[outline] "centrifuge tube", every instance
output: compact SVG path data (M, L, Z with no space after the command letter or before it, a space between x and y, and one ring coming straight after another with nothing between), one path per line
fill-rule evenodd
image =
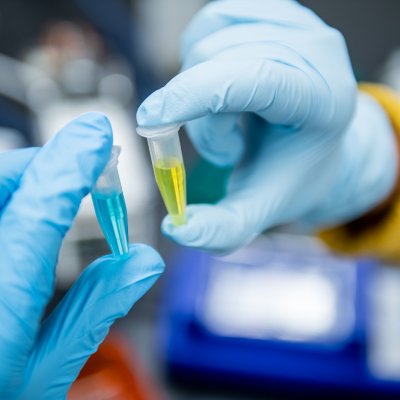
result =
M186 223L186 178L178 132L181 124L173 124L173 125L153 127L137 127L138 134L147 138L150 151L155 178L162 197L173 224L176 226Z
M113 146L110 159L102 173L98 179L91 193L97 219L112 252L116 256L120 256L128 252L128 228L127 211L124 196L122 190L117 167L118 159L121 149L119 146Z

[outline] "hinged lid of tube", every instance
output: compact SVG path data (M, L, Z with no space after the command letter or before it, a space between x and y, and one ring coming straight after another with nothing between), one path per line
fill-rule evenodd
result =
M136 127L136 130L139 135L146 138L155 138L159 137L168 136L170 135L178 132L180 128L183 124L181 123L176 123L174 124L163 125L148 127Z

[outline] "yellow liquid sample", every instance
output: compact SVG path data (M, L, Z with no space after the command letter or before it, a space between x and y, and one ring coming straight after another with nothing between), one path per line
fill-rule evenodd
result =
M177 226L184 224L186 221L185 208L186 210L186 179L184 166L182 162L175 158L169 158L157 160L154 166L154 172L157 184L168 212L174 225Z

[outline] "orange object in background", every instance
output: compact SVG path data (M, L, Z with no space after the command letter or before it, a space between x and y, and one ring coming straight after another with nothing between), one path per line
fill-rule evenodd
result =
M145 373L141 364L137 357L131 344L121 335L111 334L99 347L97 352L91 356L85 365L77 379L72 385L67 397L68 400L161 400L165 397L156 389L154 383L149 376Z

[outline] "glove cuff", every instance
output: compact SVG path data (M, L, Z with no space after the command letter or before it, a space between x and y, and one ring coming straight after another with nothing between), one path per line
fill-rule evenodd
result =
M330 247L334 250L341 253L358 254L379 256L384 259L393 260L400 260L400 247L398 244L398 231L400 228L400 171L397 172L397 182L395 187L391 194L379 205L373 210L367 214L345 225L335 228L326 230L319 233L319 237ZM365 83L359 85L359 90L366 93L375 99L386 113L396 135L397 149L397 153L400 154L400 98L391 90L382 85Z

